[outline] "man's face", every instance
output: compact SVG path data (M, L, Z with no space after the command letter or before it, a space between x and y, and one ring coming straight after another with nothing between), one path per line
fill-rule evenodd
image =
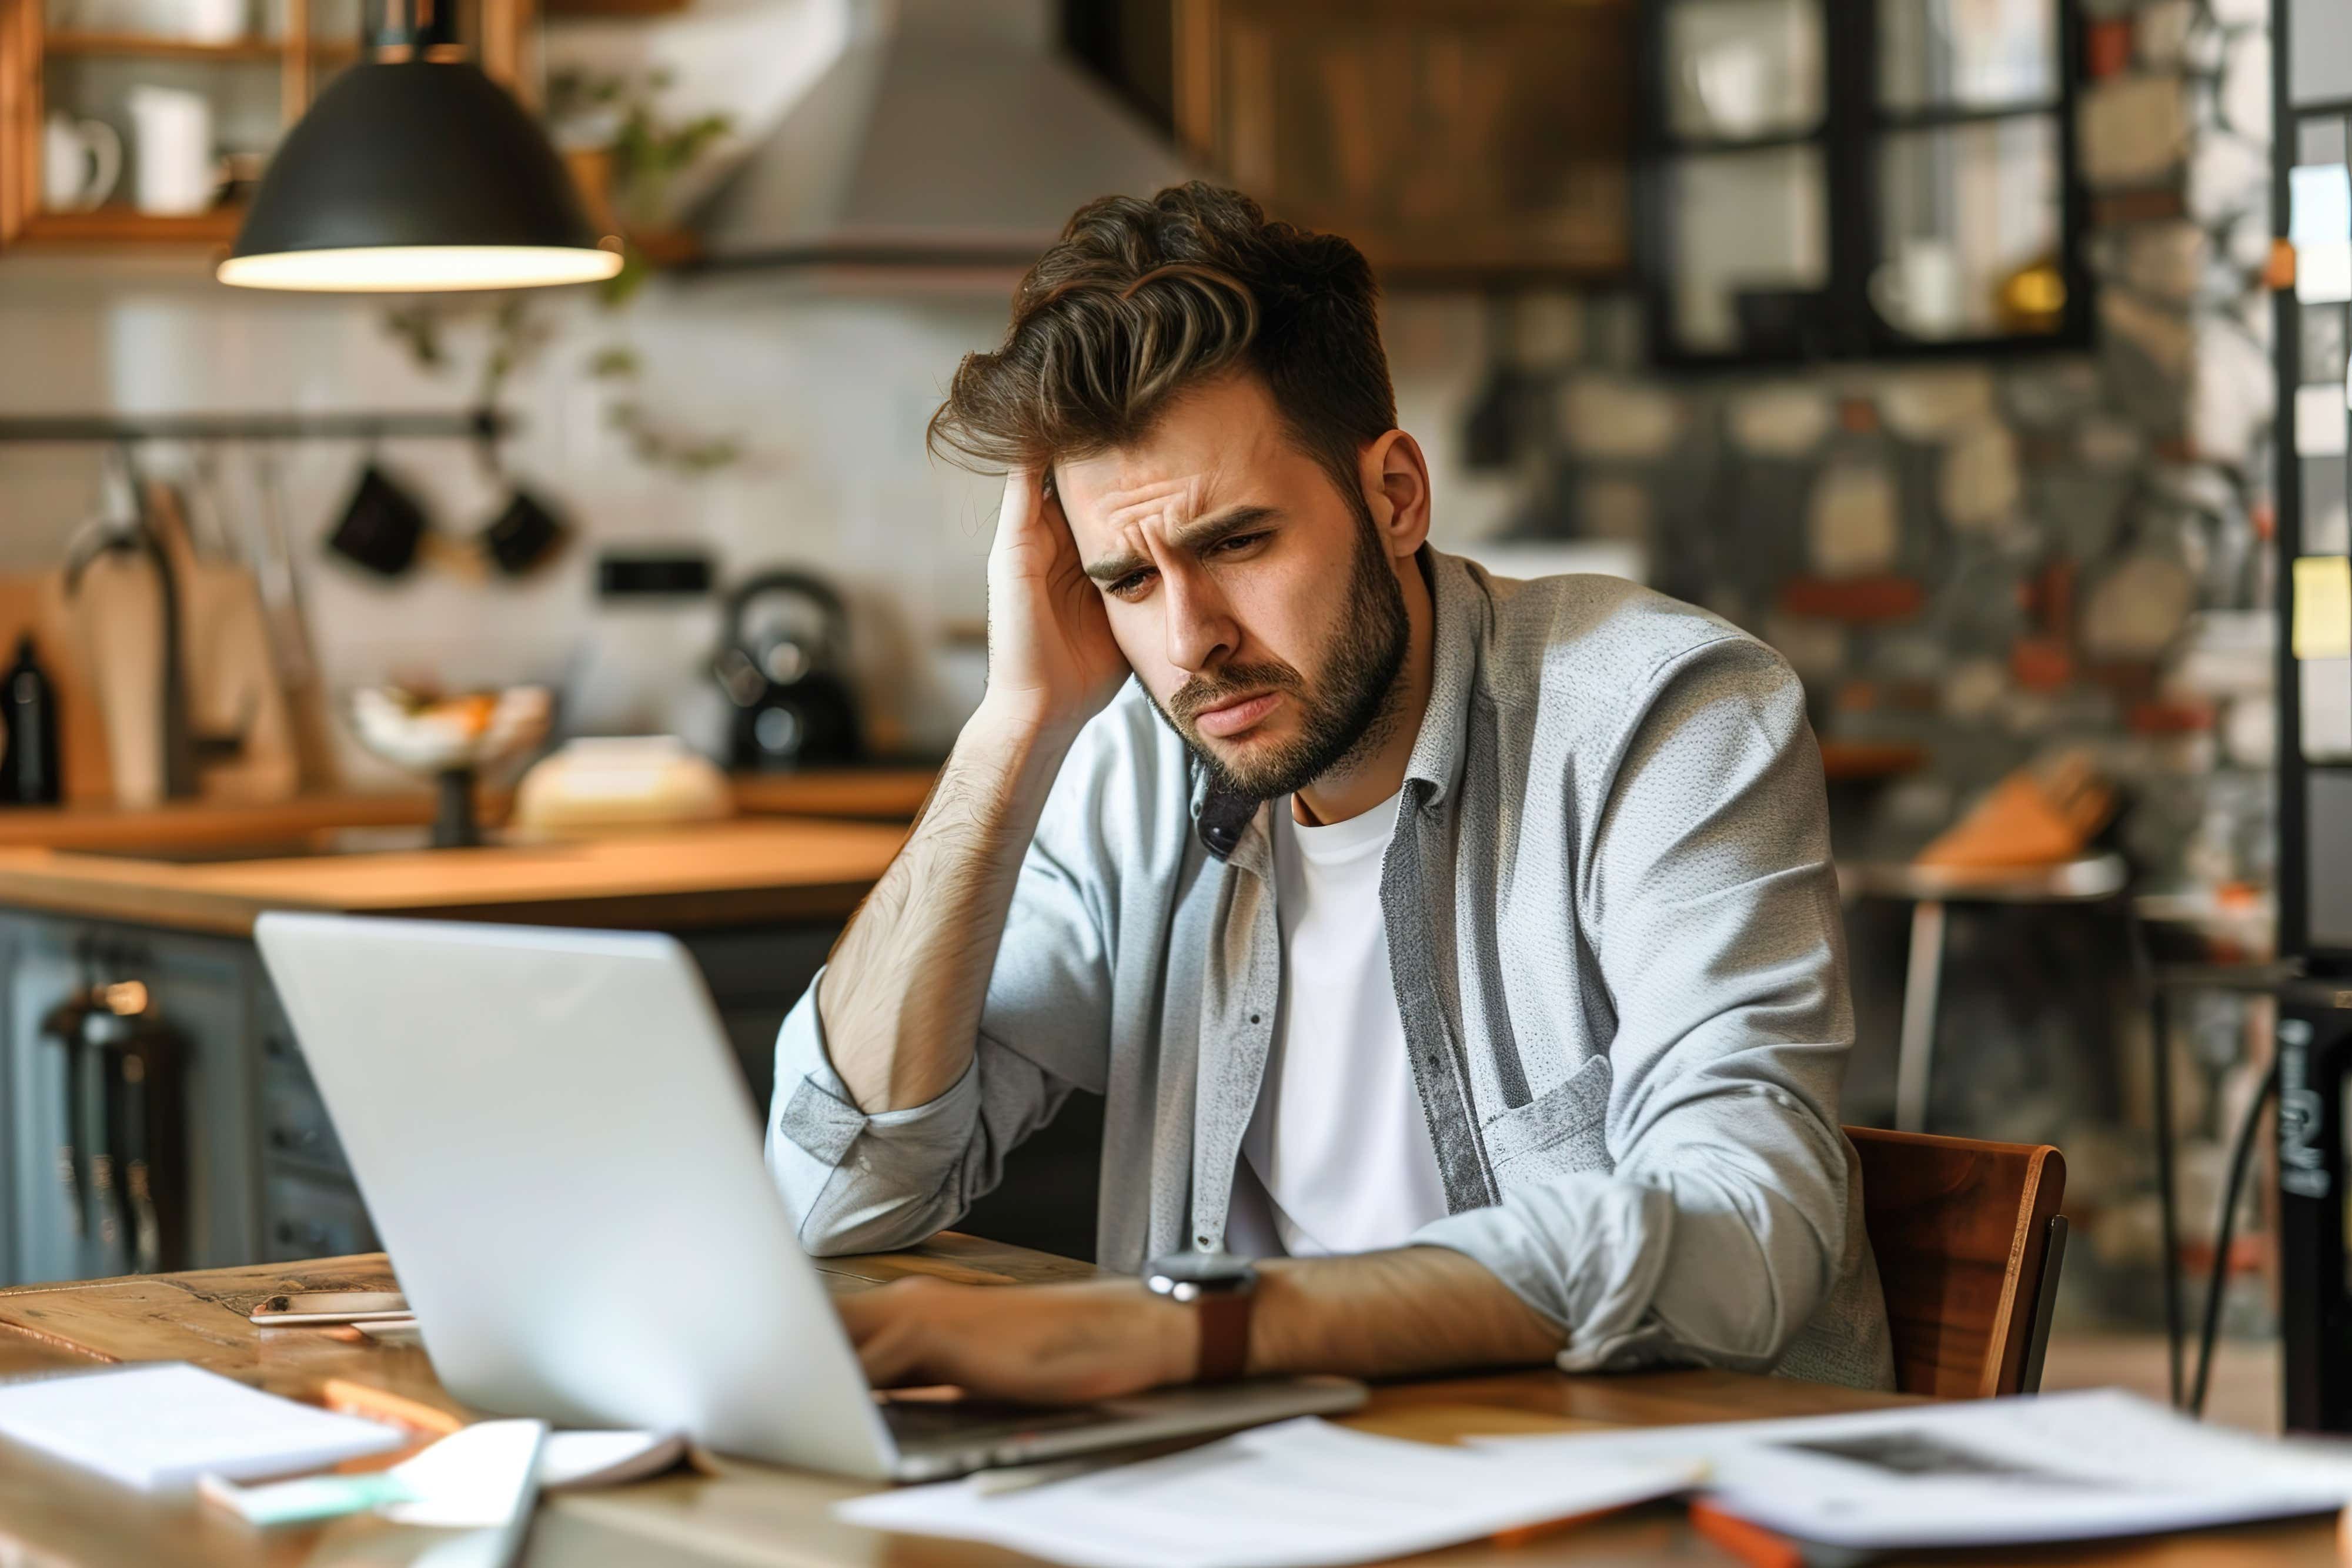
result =
M1358 498L1341 495L1327 471L1292 442L1260 380L1234 375L1186 395L1135 445L1055 465L1055 486L1082 561L1102 595L1115 639L1165 719L1235 790L1261 800L1293 792L1383 737L1410 632L1396 567Z

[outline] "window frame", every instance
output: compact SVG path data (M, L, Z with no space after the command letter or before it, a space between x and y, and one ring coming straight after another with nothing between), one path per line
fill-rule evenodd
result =
M1673 129L1667 38L1670 15L1681 0L1644 4L1637 44L1635 256L1650 361L1661 370L1706 371L1842 362L2005 358L2081 350L2092 342L2091 278L2084 246L2088 203L2079 169L2077 110L2084 76L2084 37L2079 0L2054 0L2057 52L2055 97L2030 103L1885 109L1879 104L1879 0L1808 0L1819 15L1824 53L1822 118L1810 128L1738 138L1685 135ZM1885 321L1869 301L1869 281L1883 261L1878 166L1889 141L1900 135L2017 120L2054 121L2060 183L2058 262L2067 292L2059 327L2053 332L1916 340ZM1677 338L1675 294L1675 227L1671 177L1691 157L1813 148L1822 161L1828 267L1814 341L1786 350L1693 349Z

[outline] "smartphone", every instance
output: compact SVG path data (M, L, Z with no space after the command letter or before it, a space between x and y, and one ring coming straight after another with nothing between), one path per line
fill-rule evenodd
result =
M381 1322L409 1319L413 1315L403 1294L395 1291L323 1291L278 1294L265 1299L251 1312L250 1321L260 1326L302 1326Z

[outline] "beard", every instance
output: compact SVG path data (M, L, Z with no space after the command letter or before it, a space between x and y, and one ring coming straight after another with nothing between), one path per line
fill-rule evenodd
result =
M1362 517L1350 575L1346 612L1317 680L1311 684L1287 663L1226 664L1213 674L1191 679L1163 704L1153 698L1161 716L1203 763L1219 790L1258 801L1284 797L1381 747L1397 725L1396 687L1409 643L1409 620L1402 591L1369 517ZM1268 689L1291 696L1303 716L1298 735L1262 756L1244 760L1222 758L1192 726L1198 714Z

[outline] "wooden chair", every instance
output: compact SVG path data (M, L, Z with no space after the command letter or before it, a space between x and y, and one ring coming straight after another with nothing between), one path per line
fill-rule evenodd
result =
M2067 1233L2067 1221L2060 1214L2066 1166L2057 1148L1848 1127L1863 1173L1864 1218L1885 1298L1900 1391L1942 1397L1975 1397L2039 1392L2052 1308Z

